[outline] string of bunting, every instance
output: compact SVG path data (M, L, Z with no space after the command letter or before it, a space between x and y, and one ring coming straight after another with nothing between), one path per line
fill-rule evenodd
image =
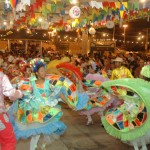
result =
M64 30L68 31L74 29L83 28L90 28L91 26L95 28L105 27L108 21L112 21L117 24L121 24L128 21L141 18L147 17L149 22L150 10L150 2L140 3L136 1L134 2L101 2L95 1L85 2L76 6L73 6L69 4L73 1L71 0L63 0L65 1L57 0L34 0L34 4L33 2L32 4L30 0L21 0L19 3L18 0L10 0L10 5L12 9L10 9L10 11L15 10L15 23L14 25L17 29L18 27L22 28L26 27L33 28L42 28L46 29L55 28L57 31ZM44 20L40 22L39 20L40 17ZM51 23L50 25L48 24ZM68 29L69 26L69 30Z

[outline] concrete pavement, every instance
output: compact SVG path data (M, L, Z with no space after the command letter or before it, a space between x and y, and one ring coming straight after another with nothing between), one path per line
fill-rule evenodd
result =
M121 141L114 138L108 135L105 131L100 125L100 121L97 115L94 115L94 125L87 126L85 125L86 121L86 118L83 116L78 115L78 113L70 110L63 106L63 110L64 114L62 118L62 120L68 127L68 128L64 135L63 135L57 140L51 144L46 147L46 150L133 150L133 147L131 147L127 145L122 143ZM30 140L19 140L17 146L17 150L29 150L29 144Z

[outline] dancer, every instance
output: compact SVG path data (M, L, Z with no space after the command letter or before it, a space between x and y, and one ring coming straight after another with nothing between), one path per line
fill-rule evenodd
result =
M88 71L88 73L84 79L84 83L87 87L87 91L86 91L89 96L92 102L92 99L95 100L99 98L99 103L100 101L100 96L102 101L103 97L104 98L102 93L100 89L100 86L93 86L94 84L92 83L97 83L99 82L100 84L105 81L106 81L110 80L99 73L98 67L95 67L95 70L93 66L92 68L92 65L89 65L88 67L87 65ZM89 110L84 110L79 113L82 115L86 115L88 120L87 121L86 125L94 124L93 123L92 115L96 113L97 113L101 116L99 117L103 116L103 112L106 108L107 107L110 105L111 105L112 101L111 101L104 106L106 107L99 107L99 106L92 108ZM106 100L107 102L107 99L105 96Z
M11 120L12 120L16 135L17 139L23 138L25 139L29 137L33 137L31 139L30 146L30 150L34 150L36 147L41 134L48 135L49 135L49 142L51 142L56 139L57 139L59 135L63 134L66 129L66 126L60 121L59 121L62 115L61 107L58 104L58 103L62 98L64 102L65 101L65 97L63 93L65 93L65 90L61 87L58 88L54 87L46 77L45 70L45 64L43 60L39 58L37 58L31 61L31 63L32 68L35 75L36 76L32 76L29 82L24 82L24 84L20 84L19 87L23 92L24 96L21 101L18 102L20 103L14 103L12 107L10 109L10 113L14 112L17 117L12 116ZM13 120L14 118L15 120L14 122Z
M149 144L150 134L150 128L149 123L150 125L149 110L150 110L149 101L150 83L149 85L150 77L150 65L149 65L142 67L141 76L142 74L144 80L138 78L136 79L120 79L112 81L109 81L102 84L103 88L106 89L109 94L113 94L117 96L125 102L116 108L109 109L106 113L104 117L102 119L103 124L107 132L111 135L130 145L134 146L134 149L137 150L142 146L142 150L147 150L146 144ZM126 92L122 93L119 92L118 89L123 87Z
M90 79L93 79L93 75L94 76L94 80L85 80L87 81L85 83L86 87L84 86L82 82L82 75L79 69L78 69L74 66L71 64L66 63L62 63L62 64L57 65L57 67L62 74L68 77L71 81L70 81L66 78L57 76L57 78L55 75L55 80L50 82L60 85L62 84L66 86L68 100L67 98L67 104L72 106L73 110L77 111L81 111L80 114L82 115L86 115L88 120L87 123L87 125L89 125L93 123L91 115L97 112L101 115L103 114L103 111L114 101L113 97L110 101L105 94L106 93L101 93L100 86L101 85L103 81L108 80L98 73L93 72L90 76L86 76L88 77L86 78L90 77ZM98 79L100 80L95 80L96 79ZM73 83L71 82L72 80L73 82ZM92 96L91 94L92 92Z

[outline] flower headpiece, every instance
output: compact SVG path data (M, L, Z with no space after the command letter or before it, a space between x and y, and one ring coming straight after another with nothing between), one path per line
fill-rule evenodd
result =
M32 60L31 59L30 64L32 68L33 72L37 72L39 68L43 66L46 67L46 65L43 59L40 58L36 58Z
M145 77L150 78L150 65L147 65L143 67L141 71L141 75Z
M20 69L23 73L25 71L27 67L30 67L31 69L31 65L25 61L21 61L19 64Z

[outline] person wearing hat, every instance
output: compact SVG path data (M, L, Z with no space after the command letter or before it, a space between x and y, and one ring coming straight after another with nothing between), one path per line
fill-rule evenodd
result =
M117 58L113 60L115 64L116 68L112 71L111 80L113 80L123 78L134 78L129 69L125 67L121 64L123 64L123 59L119 57L117 57Z

